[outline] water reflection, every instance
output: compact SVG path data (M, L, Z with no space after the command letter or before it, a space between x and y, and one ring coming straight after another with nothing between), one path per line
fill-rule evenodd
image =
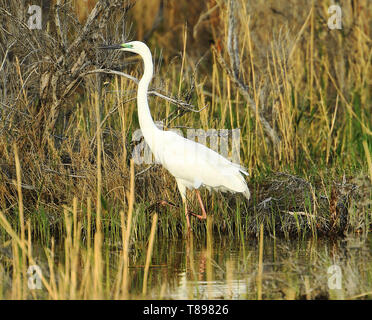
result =
M332 241L319 239L299 240L288 240L265 237L263 242L262 259L262 276L259 276L259 241L255 239L242 240L209 234L206 238L191 237L176 241L170 241L157 234L147 280L144 285L144 273L148 243L134 242L131 245L129 260L129 299L259 299L337 299L363 299L372 297L372 235L368 239L354 238ZM96 283L102 285L103 291L100 297L105 299L122 298L119 291L123 272L123 255L121 242L113 243L105 242L101 263L103 272L96 278L87 278L95 270L93 262L96 257L81 243L80 255L74 268L78 297L91 299ZM70 287L71 281L65 281L71 270L67 268L66 251L63 242L55 245L54 269L57 273L50 274L49 262L45 256L45 247L33 245L33 254L46 279L58 287L59 297L68 298L74 292ZM11 253L18 247L13 243L0 245L0 299L20 298L17 273L19 259L12 258L18 255ZM26 292L28 298L39 299L50 298L45 290Z
M371 298L372 284L372 262L371 249L372 237L364 241L357 239L331 241L321 240L292 240L268 239L264 240L263 255L263 271L262 280L257 281L257 275L259 256L258 241L254 239L243 241L238 245L234 239L215 237L211 239L199 239L191 238L181 241L157 241L149 276L147 298L156 299L257 299L257 293L258 285L262 285L262 299L330 299ZM131 270L132 284L132 295L140 295L143 268L134 266Z

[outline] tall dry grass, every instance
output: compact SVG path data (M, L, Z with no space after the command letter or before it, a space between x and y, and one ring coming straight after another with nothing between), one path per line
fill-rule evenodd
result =
M230 14L229 2L210 1L191 7L184 1L164 2L163 12L159 12L160 2L155 1L142 6L140 0L129 14L134 23L131 35L137 39L146 38L154 54L156 72L152 87L169 95L188 101L201 108L207 105L200 113L183 112L169 102L156 97L149 97L153 118L164 122L167 128L179 128L185 133L186 128L217 129L240 129L240 159L251 175L249 184L253 192L252 203L246 204L238 197L204 194L208 204L208 211L215 216L213 227L220 232L237 233L243 237L258 234L258 227L264 218L266 231L275 232L288 223L288 232L295 235L305 227L315 236L317 232L317 215L331 222L320 228L324 234L333 223L342 224L338 220L347 206L348 230L368 233L371 217L370 202L371 155L371 57L370 2L366 0L354 4L348 1L340 1L343 11L342 30L330 30L327 25L328 3L321 1L299 1L236 2L237 10L234 14L238 37L236 45L240 59L238 80L246 86L240 87L220 61L231 62L228 50ZM114 239L122 238L122 212L126 214L133 204L127 190L132 190L135 200L132 219L137 222L132 239L146 239L150 233L151 215L145 210L160 199L168 199L179 204L176 186L172 177L158 165L135 166L135 189L131 189L130 159L137 143L132 139L139 126L135 102L136 84L127 78L86 74L75 94L64 100L54 127L46 142L42 143L39 124L48 125L33 118L40 108L38 97L29 87L29 78L38 83L37 73L28 74L23 61L2 53L3 68L18 85L12 93L16 98L14 104L2 103L0 109L0 208L13 230L24 229L18 221L28 221L34 235L47 244L54 238L62 239L66 229L63 207L76 202L76 215L82 219L82 232L92 247L100 248L103 244L92 235L102 227L101 233ZM168 237L178 237L184 230L183 216L179 210L159 208L159 232ZM127 57L116 67L138 78L142 75L142 67L138 57ZM112 58L91 48L86 58L107 61ZM279 139L275 144L267 135L262 119L268 122ZM296 178L280 181L273 173L278 171L300 176L302 182ZM13 144L17 145L22 178L18 172L13 151ZM194 228L204 235L203 226L194 222ZM154 11L160 14L160 23L154 23ZM96 230L89 227L96 218L99 222ZM7 83L2 77L1 89L4 94ZM272 194L286 194L273 200ZM100 258L98 249L91 253ZM19 188L24 198L19 202ZM264 203L270 203L270 213ZM292 187L304 188L297 192ZM190 17L186 25L184 16Z

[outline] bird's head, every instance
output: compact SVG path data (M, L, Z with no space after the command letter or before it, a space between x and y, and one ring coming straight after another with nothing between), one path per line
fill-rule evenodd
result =
M100 49L117 50L125 51L135 53L140 55L147 51L149 51L149 49L146 44L140 41L132 41L130 42L124 43L122 44L106 45L99 47Z

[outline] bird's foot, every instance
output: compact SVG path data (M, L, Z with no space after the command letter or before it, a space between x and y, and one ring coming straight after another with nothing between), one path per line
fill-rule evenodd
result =
M197 214L191 211L189 211L189 215L190 214L195 217L196 217L200 220L205 220L207 218L206 214L203 213L202 215Z

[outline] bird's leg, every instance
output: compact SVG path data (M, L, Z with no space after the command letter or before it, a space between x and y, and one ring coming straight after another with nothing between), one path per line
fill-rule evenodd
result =
M191 213L191 215L198 216L198 215L193 212L189 210L188 211L187 205L186 198L183 202L185 207L185 214L187 225L189 231L191 230L189 217ZM156 203L157 204L163 206L168 206L176 208L178 208L180 207L166 200L161 200ZM149 206L152 207L154 206Z
M201 198L199 190L195 189L195 192L197 196L202 212L202 215L198 215L192 212L190 212L192 215L200 219L201 220L205 220L207 217L207 215Z

